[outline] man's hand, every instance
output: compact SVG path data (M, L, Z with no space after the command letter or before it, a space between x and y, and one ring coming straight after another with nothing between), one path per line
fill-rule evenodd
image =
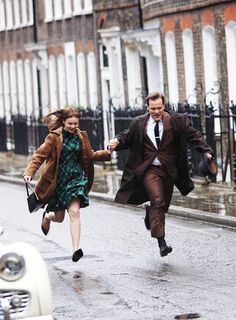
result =
M113 152L116 147L118 146L119 142L120 141L116 138L113 138L112 140L111 138L108 144L108 150L111 152Z
M212 156L210 153L206 153L208 160L212 160L213 157Z
M24 181L26 182L30 182L32 178L31 176L25 175L23 178Z

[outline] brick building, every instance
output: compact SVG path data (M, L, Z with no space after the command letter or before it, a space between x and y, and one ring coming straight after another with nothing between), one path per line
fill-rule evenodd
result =
M163 0L107 0L103 1L97 0L0 0L0 118L10 120L12 116L19 114L38 118L57 107L75 103L85 108L90 107L94 109L98 104L103 107L105 143L108 138L107 115L113 106L123 108L128 105L134 108L143 107L143 97L150 91L159 90L164 92L168 101L175 104L187 100L191 103L213 103L216 109L223 108L232 101L236 104L236 3L231 0L191 0L185 1Z

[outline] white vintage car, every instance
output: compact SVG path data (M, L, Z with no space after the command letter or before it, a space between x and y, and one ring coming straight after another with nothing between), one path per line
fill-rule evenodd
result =
M46 267L43 259L39 253L32 245L21 242L18 242L7 245L0 244L0 320L18 319L37 320L52 320L52 300L50 283ZM0 235L4 232L0 225Z

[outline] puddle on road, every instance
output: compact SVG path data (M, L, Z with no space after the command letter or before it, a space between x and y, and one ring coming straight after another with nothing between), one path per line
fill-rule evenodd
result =
M176 319L182 320L187 319L194 319L202 317L197 313L190 313L188 314L184 314L176 315L175 318Z

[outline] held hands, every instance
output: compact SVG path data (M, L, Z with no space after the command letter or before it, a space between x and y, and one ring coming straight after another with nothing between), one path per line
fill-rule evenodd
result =
M206 155L208 159L208 160L212 160L213 157L212 156L210 153L206 153Z
M30 182L32 178L31 176L25 175L23 178L24 182Z
M108 149L110 152L111 154L118 145L119 143L119 140L117 138L113 138L112 140L111 138L108 144Z

